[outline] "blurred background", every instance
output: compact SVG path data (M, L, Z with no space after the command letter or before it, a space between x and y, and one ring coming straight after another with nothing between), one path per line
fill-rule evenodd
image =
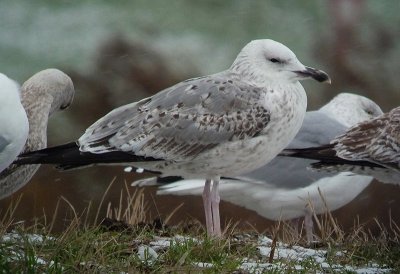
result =
M215 73L229 67L241 48L252 39L269 38L282 42L295 52L301 63L327 71L333 80L332 85L322 85L309 80L303 83L309 97L309 110L318 108L340 92L353 92L374 99L386 112L400 103L400 90L396 81L400 71L400 2L396 0L387 1L343 0L310 1L306 0L230 1L137 0L133 1L56 1L46 0L28 1L18 0L8 1L0 0L0 50L1 72L22 83L35 73L45 68L54 67L62 70L71 76L76 90L75 100L70 108L52 118L49 125L49 145L61 144L78 138L89 125L115 107L149 96L177 82L191 77ZM95 213L110 181L115 180L100 210L100 217L105 217L107 204L118 205L123 185L147 174L124 173L120 167L100 167L64 173L60 173L49 167L42 167L30 183L11 197L0 201L1 214L23 194L14 220L30 220L52 215L61 196L71 203L79 215L91 203ZM350 204L334 212L344 229L352 227L355 217L375 230L374 217L387 224L390 218L400 223L400 187L373 182ZM155 196L155 189L146 189L144 196L148 209L147 222L159 217L164 218L179 206L170 223L192 218L203 221L202 197ZM240 226L262 231L272 224L255 213L224 202L221 209L224 222L240 220ZM60 202L58 228L62 228L64 219L68 219L69 208L65 202Z

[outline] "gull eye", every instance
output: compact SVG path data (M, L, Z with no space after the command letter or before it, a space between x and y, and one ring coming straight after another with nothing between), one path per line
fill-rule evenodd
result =
M272 58L268 60L271 61L273 63L281 63L281 60L280 60L276 58Z
M366 112L368 115L372 115L375 113L371 110L366 110Z

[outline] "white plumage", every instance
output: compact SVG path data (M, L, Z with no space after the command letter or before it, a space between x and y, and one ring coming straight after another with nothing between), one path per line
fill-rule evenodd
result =
M0 73L0 149L0 172L7 168L15 159L22 150L27 138L29 129L28 119L27 118L26 113L20 101L20 93L18 84L3 74Z

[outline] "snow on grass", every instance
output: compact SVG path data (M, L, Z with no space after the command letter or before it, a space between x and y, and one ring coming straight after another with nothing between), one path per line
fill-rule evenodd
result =
M22 241L26 239L28 241L33 244L40 244L44 242L46 240L55 240L55 238L54 237L39 235L41 234L25 234L24 237L20 236L22 235L15 232L9 232L11 233L4 234L0 241L3 243L19 243Z
M289 245L278 242L274 254L274 263L266 263L270 255L272 240L266 236L261 236L258 241L257 248L260 254L263 259L258 261L250 259L243 258L243 262L240 266L239 269L255 273L262 273L265 271L278 271L287 268L290 263L290 269L299 270L307 270L305 265L310 264L314 264L319 271L315 273L323 273L327 271L342 271L360 273L383 273L390 272L390 269L385 268L373 263L363 266L357 267L346 265L342 265L328 262L328 251L324 249L317 249L307 248L296 245ZM166 251L174 242L181 242L189 240L194 241L200 244L202 242L194 238L180 236L170 237L158 237L147 246L149 256L146 260L152 259L153 262L159 258L157 252L161 253ZM202 268L213 268L214 264L207 262L195 262L191 265ZM334 252L334 255L338 259L346 255L343 251Z
M256 273L263 273L266 271L284 271L289 269L299 271L308 271L312 269L317 273L334 272L338 271L343 272L366 273L386 273L392 270L370 261L367 265L356 266L339 264L340 258L346 256L346 251L335 251L329 257L328 250L308 248L296 245L290 245L278 242L276 244L273 263L268 263L271 251L272 241L269 237L259 236L256 246L259 254L258 259L252 258L242 258L239 267L236 269ZM153 236L151 241L145 240L135 240L134 242L138 244L137 253L137 258L142 261L143 265L150 267L153 265L162 265L163 261L163 257L173 245L189 242L194 245L190 248L203 245L205 240L179 235L171 237L163 237ZM28 256L34 265L43 265L50 266L54 265L54 260L47 261L33 252L28 252L22 243L27 242L39 246L47 241L53 241L55 238L38 234L24 234L23 236L14 232L4 234L0 240L0 244L8 244L8 256L7 261L12 262L22 260ZM194 261L188 262L194 267L208 269L216 267L215 262L199 261ZM84 265L92 262L80 262Z

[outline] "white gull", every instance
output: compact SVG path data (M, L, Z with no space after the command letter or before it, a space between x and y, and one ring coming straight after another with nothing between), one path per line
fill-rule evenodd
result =
M89 127L77 142L25 155L19 159L19 164L42 163L60 164L66 168L72 168L91 164L112 163L129 163L165 175L178 175L188 178L206 178L203 196L208 234L221 235L219 215L219 195L218 188L220 175L238 175L258 168L271 160L294 138L302 123L306 110L307 100L305 92L299 81L310 78L322 82L331 81L326 73L301 64L293 52L282 44L268 39L251 41L241 51L229 69L212 75L186 80L162 91L151 97L115 109ZM211 180L214 186L211 191Z
M0 172L7 168L16 158L21 151L27 139L29 127L28 120L24 109L21 103L19 85L0 72L0 105L1 103L0 112Z
M68 107L72 102L74 95L74 87L71 78L61 71L56 69L47 69L37 73L27 80L21 88L21 98L22 104L27 113L29 124L29 132L27 140L23 145L22 152L27 152L44 148L47 146L47 126L49 117L55 113ZM9 196L25 185L32 177L36 172L40 166L39 165L19 166L13 165L0 173L0 199Z
M255 211L260 215L272 220L286 220L306 216L306 229L308 242L312 240L312 214L320 214L330 210L335 210L350 202L374 179L368 176L358 176L350 172L345 172L337 174L310 171L307 167L312 163L317 161L283 157L278 156L266 165L249 173L236 178L222 178L220 185L221 198L232 203ZM302 127L288 148L302 148L329 143L334 137L344 132L353 124L378 116L383 113L377 104L365 97L348 93L341 93L320 109L316 111L307 111ZM156 182L154 177L133 182L133 186L143 186L158 183L169 182L169 184L160 187L156 194L189 195L201 195L202 180L182 180L172 183L175 178L159 178Z

